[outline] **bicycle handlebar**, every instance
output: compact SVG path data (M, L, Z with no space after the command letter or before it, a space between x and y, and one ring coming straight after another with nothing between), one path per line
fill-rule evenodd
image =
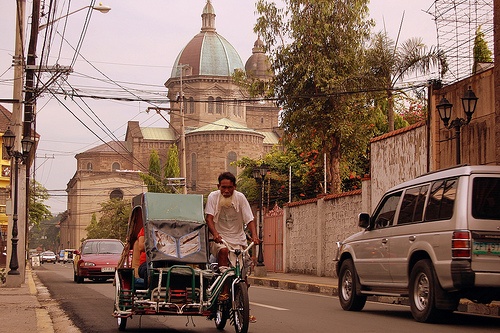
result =
M229 251L235 253L235 251L238 249L235 249L228 243L223 239L221 239L223 244L227 247ZM243 254L248 253L248 252L255 244L256 243L252 242L243 250L241 250L242 255Z

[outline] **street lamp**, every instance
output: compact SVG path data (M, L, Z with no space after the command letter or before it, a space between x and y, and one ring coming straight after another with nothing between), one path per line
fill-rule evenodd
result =
M108 13L111 9L111 7L103 5L101 4L103 3L99 3L99 5L93 6L86 6L71 12L45 24L40 25L37 30L41 30L54 23L77 12L81 11L88 8L93 8L91 9L96 10L102 13Z
M263 245L263 216L264 188L264 183L265 177L268 171L268 167L265 163L261 163L260 167L255 167L252 171L252 175L255 180L259 183L260 181L261 187L260 193L259 214L259 238L260 244L258 250L257 266L264 266L264 262L262 249Z
M469 87L465 94L461 99L464 112L466 116L466 119L460 118L458 117L450 122L453 105L443 96L437 107L440 116L446 128L455 130L456 150L456 163L457 165L461 163L460 144L460 131L462 127L468 124L471 120L476 108L478 98L476 96L469 85Z
M21 142L22 150L21 152L13 150L16 137L9 127L3 136L3 145L4 145L8 155L14 159L14 164L13 181L14 185L13 194L13 213L12 240L12 248L8 275L20 275L17 247L18 241L18 193L18 165L19 161L23 162L30 152L34 142L28 137L24 137Z

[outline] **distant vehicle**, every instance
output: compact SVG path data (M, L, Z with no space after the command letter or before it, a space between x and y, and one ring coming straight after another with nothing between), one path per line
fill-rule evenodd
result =
M61 250L58 256L58 261L61 262L61 260L64 264L70 261L73 261L73 257L74 255L75 249L65 249Z
M114 239L88 239L82 243L80 249L74 251L73 265L74 271L74 282L82 284L85 278L95 281L105 281L108 279L113 279L115 275L115 271L121 256L124 245L120 240Z
M31 258L35 256L39 257L40 254L39 254L38 250L34 249L30 249L29 252L29 258Z
M58 253L57 261L60 262L64 260L64 250L60 250L59 255Z
M42 264L47 262L51 262L54 264L56 263L57 259L56 254L52 251L45 251L41 253L40 257L40 261Z

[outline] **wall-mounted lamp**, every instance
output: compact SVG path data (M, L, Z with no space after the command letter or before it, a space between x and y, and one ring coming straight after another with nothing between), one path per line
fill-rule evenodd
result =
M438 105L436 106L438 110L440 117L443 121L444 125L447 129L455 129L456 149L456 163L457 165L461 163L460 148L461 144L460 139L460 131L462 127L468 124L471 120L476 108L478 99L474 93L469 85L469 87L465 94L461 99L464 112L466 116L466 119L460 118L458 117L450 122L453 105L443 96Z

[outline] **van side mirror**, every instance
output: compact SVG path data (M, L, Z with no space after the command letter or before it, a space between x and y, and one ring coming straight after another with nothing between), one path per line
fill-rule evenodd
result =
M367 213L360 213L358 216L358 226L365 229L369 227L370 223L370 215Z

